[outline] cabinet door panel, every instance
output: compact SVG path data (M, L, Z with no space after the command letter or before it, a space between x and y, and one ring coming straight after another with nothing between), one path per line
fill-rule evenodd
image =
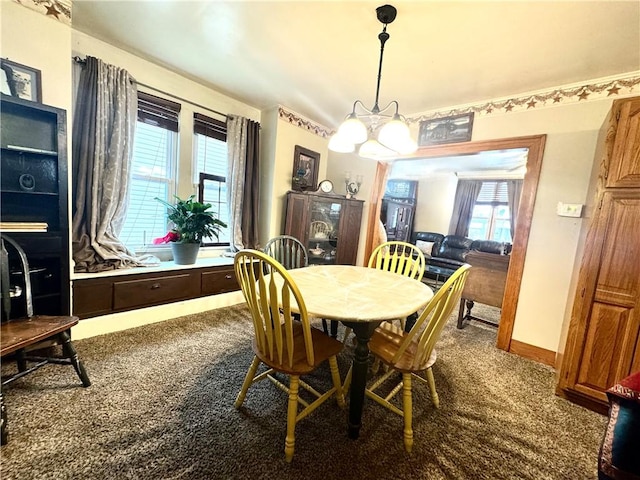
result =
M576 362L575 390L594 398L606 401L605 391L631 372L640 326L640 192L619 190L605 193L595 227L599 234L593 237L594 243L589 247L600 254L592 257L594 275L591 293L579 300L584 301L582 328L578 338L583 338Z
M640 192L632 192L618 191L604 194L599 224L607 223L601 226L600 230L605 232L602 241L602 250L600 262L600 270L597 277L596 294L599 298L608 295L615 296L619 299L615 302L628 305L635 303L639 293L640 275Z
M343 234L339 242L338 255L336 263L339 264L355 265L357 256L362 215L363 203L359 201L352 200L346 202L345 209L342 220L341 230Z
M293 236L300 240L303 244L307 245L307 222L308 196L300 194L292 194L290 193L287 198L287 209L285 221L285 230L286 234Z
M121 281L115 282L113 286L113 311L124 310L153 305L157 305L183 299L193 298L198 296L200 292L200 277L195 273L186 273L167 276L159 276L155 278L150 278Z
M617 127L613 152L610 161L606 183L606 187L640 187L640 99L636 99L625 102L619 112L619 121Z
M211 271L206 271L201 274L201 290L204 295L210 295L229 292L239 290L239 285L236 279L234 270L232 267L227 269L218 269Z
M586 330L585 340L575 389L590 396L606 400L605 391L618 381L629 374L633 357L635 344L638 336L638 322L633 317L633 313L631 309L610 305L594 303Z

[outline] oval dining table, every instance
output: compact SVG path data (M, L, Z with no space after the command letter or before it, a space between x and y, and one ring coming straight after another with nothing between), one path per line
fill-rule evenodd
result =
M356 345L354 353L348 420L348 437L355 439L359 437L367 376L369 351L368 344L374 331L382 321L407 317L424 307L434 295L430 287L420 281L405 277L398 274L372 268L344 265L315 265L288 271L302 294L310 317L317 317L329 320L337 320L353 330L356 338Z

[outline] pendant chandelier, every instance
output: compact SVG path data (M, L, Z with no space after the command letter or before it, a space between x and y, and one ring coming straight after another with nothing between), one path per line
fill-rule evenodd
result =
M383 25L383 30L378 36L380 43L380 53L376 91L374 106L369 110L359 99L354 102L352 111L340 126L336 134L331 137L329 144L329 150L341 153L351 153L355 151L356 145L360 145L358 153L361 157L381 160L394 158L412 153L417 149L417 143L410 136L410 132L405 118L398 113L398 101L392 101L381 110L379 106L379 95L384 47L390 36L386 31L387 25L395 20L397 12L396 8L390 5L383 5L376 9L378 19ZM394 109L395 113L387 113Z

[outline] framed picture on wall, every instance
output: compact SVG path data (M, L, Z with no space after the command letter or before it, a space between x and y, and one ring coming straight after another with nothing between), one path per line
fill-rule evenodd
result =
M1 83L2 93L23 99L41 103L42 99L41 88L41 71L6 59L0 59L0 65L2 72Z
M471 140L474 112L430 120L420 122L419 136L418 141L419 146L424 146L463 142Z
M292 180L292 190L301 191L316 191L317 189L319 164L320 160L320 153L315 152L298 145L295 145L294 156Z

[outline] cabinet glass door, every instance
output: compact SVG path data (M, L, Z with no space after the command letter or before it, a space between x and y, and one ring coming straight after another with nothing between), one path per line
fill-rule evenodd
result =
M307 248L309 256L309 264L335 264L338 245L340 217L342 210L342 203L337 201L318 199L312 199L311 202L309 227Z

